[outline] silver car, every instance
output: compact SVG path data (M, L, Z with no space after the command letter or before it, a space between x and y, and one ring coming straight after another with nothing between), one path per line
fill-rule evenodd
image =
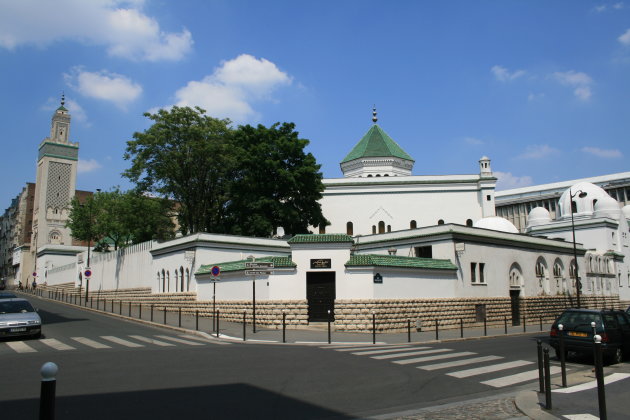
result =
M21 335L31 336L38 339L41 335L41 319L39 315L31 305L28 300L20 298L12 299L0 299L0 337L23 336Z

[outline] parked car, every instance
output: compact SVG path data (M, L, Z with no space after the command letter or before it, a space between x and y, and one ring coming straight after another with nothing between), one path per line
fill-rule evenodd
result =
M0 292L0 299L6 299L13 298L17 298L17 297L14 293L8 292Z
M630 354L630 316L622 310L567 309L558 317L551 327L550 336L550 345L556 350L556 355L560 358L559 337L561 333L564 339L565 352L573 352L581 354L593 354L594 344L594 333L591 323L595 322L595 333L601 336L603 354L609 363L621 363L626 355ZM563 325L563 332L558 329L559 323Z
M37 338L41 336L41 319L39 315L28 300L20 298L13 298L11 299L4 299L0 300L0 337L20 336L23 335L30 336Z

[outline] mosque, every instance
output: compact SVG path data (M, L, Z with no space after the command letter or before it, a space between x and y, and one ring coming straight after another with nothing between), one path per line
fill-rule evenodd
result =
M488 156L478 160L478 173L466 175L412 175L414 160L378 124L375 110L371 127L340 163L343 178L325 179L321 208L330 225L313 227L313 233L289 238L257 238L200 233L161 242L144 242L116 252L91 254L91 291L144 288L155 294L195 293L199 301L215 301L224 316L237 319L255 303L261 312L259 322L273 324L284 310L294 324L301 325L333 319L338 330L366 330L371 311L379 314L384 329L401 329L409 319L416 319L418 326L427 325L438 315L448 322L466 318L474 321L508 319L517 326L523 317L547 315L577 303L578 292L584 307L618 306L630 299L630 245L628 225L630 206L622 206L601 187L587 182L572 183L559 198L553 215L544 207L534 207L528 214L524 233L505 218L496 216L495 178ZM83 285L82 274L87 266L85 247L73 243L63 225L64 209L57 201L68 202L75 192L78 143L69 142L70 116L62 105L53 116L51 135L40 144L36 185L35 226L30 252L36 256L33 271L39 283Z

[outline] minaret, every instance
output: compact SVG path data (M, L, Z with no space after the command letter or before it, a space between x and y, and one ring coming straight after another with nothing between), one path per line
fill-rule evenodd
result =
M73 143L69 141L71 115L65 107L65 96L62 95L61 104L56 110L52 117L50 136L44 139L39 146L33 216L33 234L31 242L31 252L36 253L39 247L48 244L71 245L72 241L69 229L65 227L69 212L69 205L75 194L79 143Z

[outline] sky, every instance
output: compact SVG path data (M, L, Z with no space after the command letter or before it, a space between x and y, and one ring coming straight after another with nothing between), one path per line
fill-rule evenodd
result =
M630 1L412 1L324 0L313 2L242 0L0 0L0 117L3 125L0 194L0 207L7 208L27 182L35 182L37 147L49 134L52 115L64 93L72 118L70 141L80 142L77 189L89 190L133 187L121 174L131 163L123 158L128 140L151 125L143 114L176 105L201 106L210 116L231 119L234 125L294 122L301 137L311 140L307 150L315 156L326 179L342 177L339 163L371 126L372 106L376 106L379 124L415 161L413 175L478 174L478 161L483 155L490 157L500 190L620 172L630 171Z

